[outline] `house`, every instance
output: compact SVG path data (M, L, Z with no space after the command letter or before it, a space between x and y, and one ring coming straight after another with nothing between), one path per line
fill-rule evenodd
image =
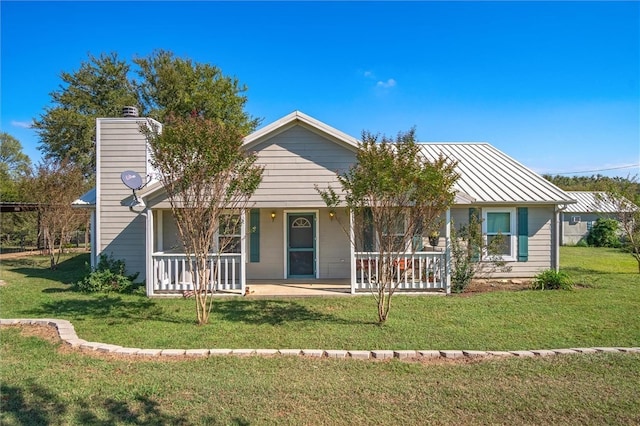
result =
M350 283L352 293L368 291L373 284L368 268L375 257L371 251L355 247L341 225L354 223L346 209L328 209L314 187L340 187L335 175L346 171L355 162L358 140L303 113L296 111L246 136L243 147L257 153L257 163L264 166L263 180L251 200L251 208L241 214L241 226L232 237L237 238L236 250L210 258L218 267L216 290L243 294L247 284L257 280L340 279ZM445 222L437 246L406 254L401 261L415 266L417 273L400 277L399 289L409 291L450 291L449 256L449 232L452 221L456 226L468 223L471 213L482 218L483 233L489 237L500 232L507 240L502 257L511 267L511 271L497 273L496 277L512 278L531 277L543 270L557 268L559 263L560 227L560 209L574 201L572 197L529 169L487 143L424 143L421 150L428 159L442 154L457 161L460 178L457 183L455 204L446 213ZM74 205L92 209L92 263L101 253L125 260L129 272L139 272L150 296L173 294L192 288L186 257L182 250L168 200L161 184L153 179L155 172L151 169L146 141L139 128L147 119L137 117L97 118L97 165L95 190L75 201ZM145 188L134 193L121 180L122 172L129 170L151 179Z
M610 218L618 220L620 205L632 205L626 198L622 204L612 202L603 192L581 191L567 191L568 195L576 200L576 203L568 205L562 212L561 229L561 245L575 245L587 237L592 227L599 218Z

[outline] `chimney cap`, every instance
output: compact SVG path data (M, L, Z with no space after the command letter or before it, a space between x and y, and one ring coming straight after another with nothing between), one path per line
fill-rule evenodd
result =
M122 109L122 113L123 117L138 117L139 115L137 107L133 106L124 106Z

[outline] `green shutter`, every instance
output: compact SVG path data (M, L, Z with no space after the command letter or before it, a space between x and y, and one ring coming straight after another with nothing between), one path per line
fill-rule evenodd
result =
M480 210L476 208L469 208L469 228L473 224L475 218L475 226L481 226ZM471 260L476 262L480 261L480 247L472 247L473 253Z
M260 209L251 209L250 214L250 262L260 262Z
M366 208L363 212L363 227L364 225L363 234L363 250L366 252L374 252L374 238L373 217L373 213L370 208Z
M517 209L518 231L518 262L524 262L528 261L528 207L521 207Z

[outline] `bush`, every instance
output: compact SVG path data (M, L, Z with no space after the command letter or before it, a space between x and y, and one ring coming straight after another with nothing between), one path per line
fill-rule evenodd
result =
M617 248L621 246L619 235L619 223L614 219L598 218L587 237L587 242L590 246L601 247L608 247Z
M138 273L130 275L125 275L125 262L120 259L115 259L111 256L101 255L97 267L81 280L74 285L75 290L88 293L97 292L107 293L111 292L122 293L131 293L139 285L135 283Z
M532 288L535 290L555 290L553 289L569 290L573 290L573 284L569 276L564 272L552 270L546 270L535 276Z

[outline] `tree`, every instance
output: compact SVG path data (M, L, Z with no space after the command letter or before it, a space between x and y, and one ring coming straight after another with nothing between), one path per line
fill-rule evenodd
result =
M471 214L469 224L456 228L452 220L451 233L451 274L452 288L454 292L463 292L474 278L487 277L497 270L507 272L511 270L499 254L504 252L505 237L499 233L489 240L482 233L482 221L477 214Z
M185 117L193 114L231 124L247 135L257 127L259 120L251 118L243 109L247 101L245 94L247 89L234 78L223 75L220 69L208 64L195 63L188 59L175 58L171 52L160 50L146 57L136 58L130 63L119 58L116 53L107 54L103 53L98 57L89 54L88 61L82 62L78 71L61 73L62 83L57 91L50 93L52 103L38 119L34 120L33 126L38 132L41 144L39 148L46 158L61 161L67 159L79 165L86 176L92 177L95 169L95 119L99 117L120 117L124 106L137 106L141 115L148 115L162 122L169 113ZM134 79L130 74L137 75L139 79Z
M603 194L599 194L599 199L604 202L611 203L616 211L616 215L624 238L624 244L631 254L636 260L638 264L638 272L640 272L640 194L638 189L640 186L637 176L629 176L625 180L609 185L607 191Z
M20 201L19 188L19 181L29 174L31 166L30 158L23 152L22 144L16 138L5 132L0 132L0 199L3 201Z
M33 126L37 131L40 139L39 149L43 152L45 160L70 161L78 165L86 176L93 176L95 168L95 119L99 117L114 117L121 116L122 107L128 105L140 105L138 97L133 85L128 78L130 67L126 62L118 58L117 53L103 54L98 57L89 54L88 60L82 63L76 72L62 72L60 76L63 82L57 90L50 93L52 103L38 119L34 119Z
M259 120L250 117L244 110L247 99L244 93L248 89L235 78L224 76L219 68L209 64L195 63L188 59L175 58L171 52L160 50L145 58L136 58L133 62L139 66L138 74L141 78L140 82L135 84L140 99L143 103L144 108L150 116L162 122L168 114L185 117L195 115L220 121L237 128L246 135L257 128Z
M152 164L160 173L162 183L166 191L188 261L188 267L192 277L198 277L193 280L198 325L207 324L214 300L209 296L216 288L219 261L207 262L213 250L218 258L226 250L231 248L235 243L232 237L224 238L224 235L237 234L226 230L239 228L242 219L241 214L261 181L263 168L255 165L256 156L242 149L243 133L234 125L200 117L167 116L161 133L153 123L143 129L149 139ZM218 231L220 236L216 241L215 236ZM208 271L208 264L214 269Z
M324 190L316 188L329 208L334 208L344 203L353 214L354 222L353 244L359 249L366 248L371 252L373 242L377 242L378 271L372 292L377 304L378 322L383 323L388 319L392 297L399 283L395 278L397 272L394 266L405 254L416 250L413 237L426 235L440 228L442 216L453 202L455 194L453 186L459 176L455 171L456 164L441 156L433 161L427 160L421 152L421 148L415 141L415 128L405 133L400 132L395 139L363 132L356 156L356 163L345 173L337 177L343 193L343 198L331 187Z
M27 180L26 187L30 196L29 201L39 203L38 209L40 220L39 235L43 240L50 259L50 269L56 269L65 244L69 242L74 231L82 227L87 221L87 211L73 208L71 204L78 196L87 190L87 182L80 167L69 161L60 162L42 162L37 166L33 176Z

